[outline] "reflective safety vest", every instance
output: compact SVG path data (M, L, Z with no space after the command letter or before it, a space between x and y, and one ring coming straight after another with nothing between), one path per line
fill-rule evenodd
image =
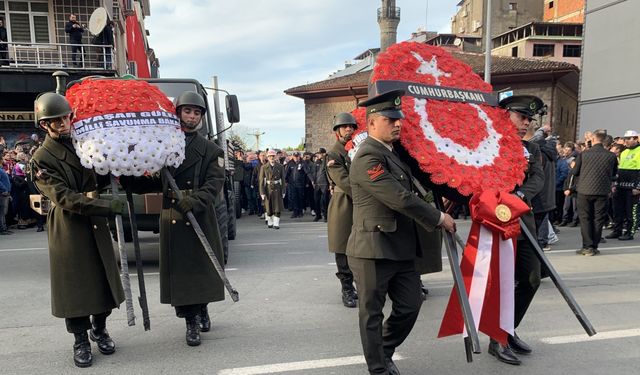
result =
M619 169L630 170L640 170L640 146L636 146L635 148L631 149L627 149L622 152L620 156Z

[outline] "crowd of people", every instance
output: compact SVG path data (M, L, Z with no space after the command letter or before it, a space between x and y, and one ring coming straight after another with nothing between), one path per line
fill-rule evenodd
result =
M33 154L41 144L40 138L36 133L29 138L25 137L18 140L13 148L9 148L4 137L0 136L0 155L2 155L2 167L0 171L0 235L10 235L15 233L8 228L15 226L19 230L36 227L38 232L43 231L44 217L40 215L31 209L29 195L38 194L29 172L29 162Z
M295 151L289 152L282 150L258 151L236 151L234 178L240 185L241 208L249 215L256 215L261 219L266 220L263 195L260 191L260 167L269 163L268 153L273 152L274 161L283 166L284 172L283 178L284 182L283 200L284 208L292 211L290 218L302 218L305 213L310 213L316 222L322 220L327 223L327 212L329 201L331 195L329 182L327 176L327 150L321 147L317 153Z

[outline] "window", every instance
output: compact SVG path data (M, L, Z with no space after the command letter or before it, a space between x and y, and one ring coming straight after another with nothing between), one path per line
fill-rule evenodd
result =
M581 46L579 45L564 45L563 48L563 57L580 57L581 55Z
M551 44L534 44L533 49L533 56L536 57L550 57L554 56L554 49L555 45Z
M554 1L550 1L548 7L550 9L554 8Z
M5 25L7 28L10 42L37 43L50 43L50 26L49 3L41 1L16 1L0 0L0 18L5 18Z
M518 57L518 47L516 46L517 47L512 47L511 54L512 57Z
M514 2L510 2L508 5L508 10L511 11L517 11L517 3Z

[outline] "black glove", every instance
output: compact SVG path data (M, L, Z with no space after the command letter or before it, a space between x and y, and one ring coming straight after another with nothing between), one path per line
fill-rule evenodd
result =
M127 202L119 198L116 198L111 201L110 206L111 210L114 215L117 215L128 216L129 213L128 208Z
M179 201L178 201L176 205L178 210L182 213L185 214L188 212L193 210L193 206L192 202L189 198L185 197L182 197L184 198Z

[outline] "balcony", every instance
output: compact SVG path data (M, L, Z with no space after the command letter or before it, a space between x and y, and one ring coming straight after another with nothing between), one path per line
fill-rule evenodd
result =
M395 19L399 20L400 18L400 8L398 7L388 7L386 8L378 8L377 11L377 20L380 21L382 17L383 18L388 19Z
M84 44L80 45L64 44L57 43L51 44L41 43L5 42L0 44L7 45L7 50L4 54L0 51L0 71L9 68L63 69L84 70L96 71L97 70L114 71L117 65L114 56L112 46Z

